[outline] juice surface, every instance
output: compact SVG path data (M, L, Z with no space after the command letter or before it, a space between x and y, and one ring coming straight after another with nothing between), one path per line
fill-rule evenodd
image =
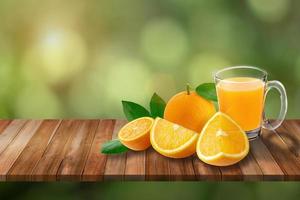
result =
M262 80L254 78L246 77L237 77L221 80L217 85L217 89L219 104L220 111L228 115L234 119L242 128L245 131L255 130L261 126L263 109L264 105L264 96L265 84Z

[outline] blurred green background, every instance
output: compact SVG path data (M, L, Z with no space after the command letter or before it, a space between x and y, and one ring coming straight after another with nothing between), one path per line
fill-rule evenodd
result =
M300 41L299 11L300 2L295 0L233 0L229 1L221 0L104 0L47 0L43 1L33 0L0 0L0 117L5 118L123 118L120 100L125 99L147 105L150 98L155 91L166 100L176 93L184 89L187 81L194 87L203 82L212 81L212 73L223 67L237 65L251 65L266 69L270 74L270 79L279 79L286 86L289 98L289 118L299 118L300 108L298 104L300 97ZM268 99L268 115L275 116L278 110L278 97L275 92Z
M166 199L179 200L185 199L192 200L198 200L202 199L209 200L242 200L257 200L268 199L277 200L286 199L290 200L295 199L299 199L300 192L298 183L293 183L288 184L282 183L226 183L218 184L220 183L182 183L178 182L172 183L153 182L149 183L132 182L120 183L115 183L110 182L106 183L99 183L95 184L85 183L38 183L32 184L18 183L2 185L5 187L0 187L0 199L8 199L27 200L40 199L71 200L82 200L87 199L92 200L96 199L123 200L131 200L135 199L150 200ZM16 186L18 186L18 191L16 191Z
M187 81L194 87L203 82L212 81L212 73L223 67L237 65L251 65L266 69L270 74L269 78L282 81L286 87L289 99L288 118L299 118L300 108L297 104L300 100L300 28L299 24L300 16L299 10L300 2L295 0L178 0L35 0L0 0L0 118L123 118L120 100L127 99L147 106L150 97L155 91L166 100L176 93L184 89ZM0 199L32 199L40 197L47 199L100 199L131 199L137 197L148 199L170 198L175 199L240 199L241 195L246 199L279 199L283 197L290 199L300 196L298 183L255 183L233 184L201 183L197 184L187 183L110 183L88 184L71 183L57 184L21 184L0 184ZM278 96L274 91L267 100L267 111L269 116L276 116L278 105Z

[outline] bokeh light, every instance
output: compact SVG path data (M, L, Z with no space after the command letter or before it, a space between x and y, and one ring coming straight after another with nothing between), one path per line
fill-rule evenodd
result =
M104 85L104 94L108 100L108 106L110 106L110 112L116 114L122 112L121 105L121 100L127 100L137 102L141 104L146 104L151 96L150 95L153 90L151 87L151 81L150 83L151 75L146 65L140 61L135 59L126 58L124 59L119 59L112 62L110 66L107 66L106 73L101 76L105 80Z
M288 92L289 103L288 118L300 118L300 56L300 39L299 12L300 0L252 0L240 1L174 0L152 1L130 0L84 0L43 0L0 0L0 118L124 118L122 110L121 100L134 101L147 107L152 94L156 92L167 101L171 96L185 89L185 83L189 82L194 89L200 83L213 81L212 75L216 70L233 65L248 65L264 67L270 74L270 79L277 79L283 82ZM217 183L176 183L172 184L158 183L115 183L84 184L72 183L55 184L23 185L5 184L0 189L0 199L13 199L6 196L11 196L21 199L35 199L43 195L47 198L76 199L96 198L119 199L131 199L137 196L141 196L151 199L170 198L175 199L241 199L241 195L245 199L298 199L300 194L298 184L288 183L226 183L221 185ZM278 114L279 104L278 94L273 90L268 97L266 109L267 116L274 117ZM83 192L83 196L73 195L79 191ZM163 187L164 192L154 193Z
M184 89L188 81L194 89L200 83L213 81L213 72L226 66L239 65L263 66L270 74L270 79L280 80L287 88L289 103L288 117L298 117L300 111L297 106L300 96L298 87L300 76L299 52L300 48L298 19L300 2L293 0L247 0L246 2L204 1L189 0L185 1L169 0L158 2L152 1L126 0L121 2L116 0L108 1L77 0L71 1L51 1L47 0L42 3L36 0L19 1L15 0L0 1L0 17L1 21L0 34L0 115L4 117L17 118L21 116L31 118L40 116L78 118L124 118L121 102L124 99L136 102L148 107L150 97L155 91L167 101L170 97ZM267 108L269 115L277 114L278 94L268 97ZM43 108L44 102L40 104L40 100L48 102L50 106ZM40 106L37 110L33 105ZM54 107L49 112L48 107ZM23 96L25 101L21 103Z
M159 19L148 22L141 33L141 43L142 49L146 57L158 67L162 68L175 67L179 65L187 55L188 51L188 41L187 36L185 32L182 28L176 21L169 19Z
M57 29L53 29L49 29L42 33L39 39L27 52L25 56L25 62L28 61L25 65L29 67L29 73L26 74L29 76L35 76L31 71L39 72L40 76L48 82L52 84L55 84L63 82L71 78L82 70L84 66L86 59L86 47L84 42L79 34L73 31Z
M86 118L99 118L99 116L106 116L105 113L107 106L107 100L104 88L105 84L103 77L102 79L103 74L103 70L99 67L95 67L89 70L86 74L80 75L72 84L69 91L67 95L67 99L69 107L70 113L75 116L78 116Z
M201 83L210 82L214 81L213 77L214 73L218 71L218 70L231 65L231 64L228 59L225 58L219 55L211 53L202 53L192 58L190 63L188 66L188 81L191 85L195 87Z

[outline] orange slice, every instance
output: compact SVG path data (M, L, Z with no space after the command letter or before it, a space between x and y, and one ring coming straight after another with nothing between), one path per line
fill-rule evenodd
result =
M196 152L196 145L199 134L191 130L185 128L181 126L160 118L156 118L152 129L150 135L150 140L153 148L158 152L163 155L167 157L176 158L181 158L190 156Z
M123 127L121 129L118 134L118 137L121 143L130 149L137 151L141 151L147 149L150 145L151 147L150 140L150 131L153 125L154 119L149 117L142 117L128 123Z
M233 121L230 117L220 112L218 112L209 120L203 129L200 135L199 139L197 143L197 154L200 159L204 162L211 165L220 166L226 166L234 164L238 162L244 158L248 154L249 150L249 142L246 134L237 123Z

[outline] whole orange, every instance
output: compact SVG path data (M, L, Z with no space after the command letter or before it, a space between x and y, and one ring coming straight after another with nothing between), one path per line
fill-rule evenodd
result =
M184 127L200 133L206 123L216 112L213 102L207 100L197 94L196 92L192 91L190 92L188 87L187 91L184 91L177 94L170 99L167 104L164 113L164 118L167 120L180 125Z

